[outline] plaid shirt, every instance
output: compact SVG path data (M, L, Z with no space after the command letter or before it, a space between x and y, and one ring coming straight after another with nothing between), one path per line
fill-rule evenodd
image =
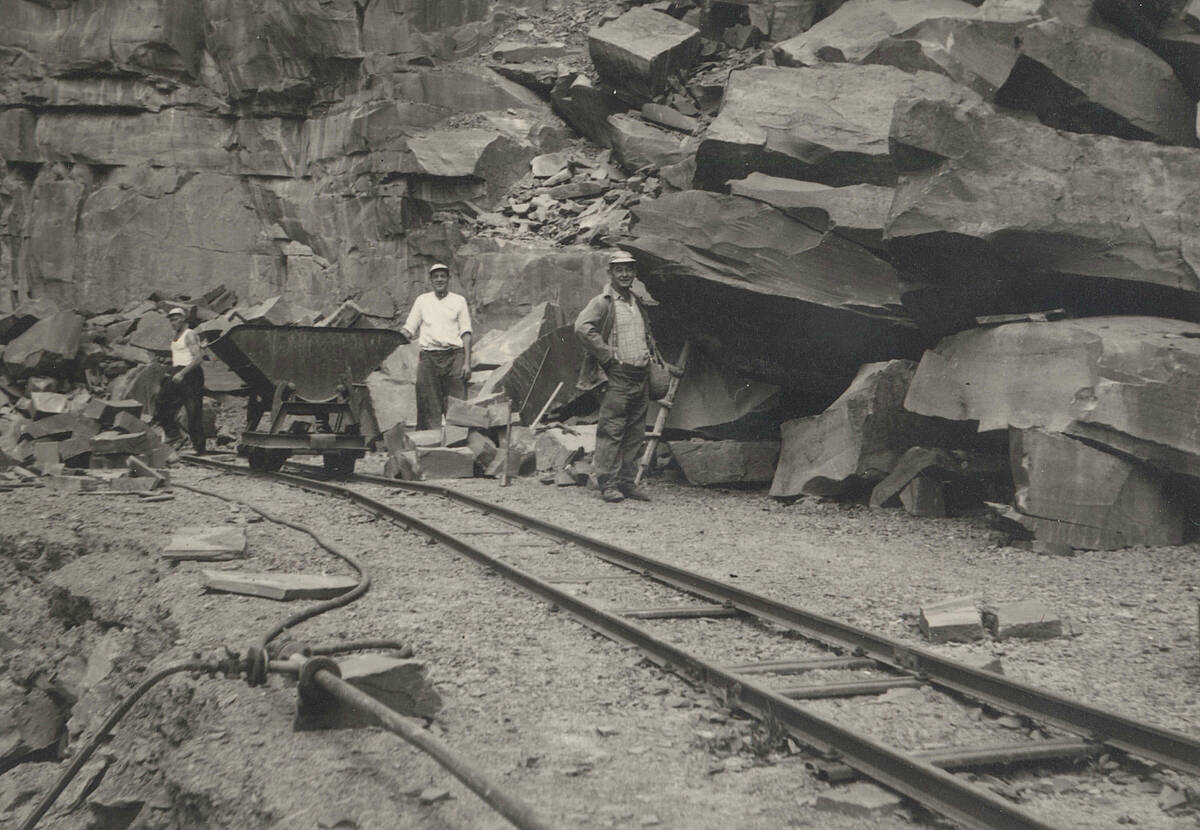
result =
M615 359L624 364L643 367L650 363L650 352L648 347L644 321L632 298L628 301L623 300L618 296L613 296L614 322L613 340Z

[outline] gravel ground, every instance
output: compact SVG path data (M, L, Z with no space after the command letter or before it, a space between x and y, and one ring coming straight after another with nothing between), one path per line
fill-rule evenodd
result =
M825 809L830 788L804 771L805 753L720 707L703 694L453 554L354 508L281 485L178 467L174 479L242 499L312 527L362 558L375 582L366 598L301 625L296 635L312 644L387 636L411 643L444 700L432 730L560 827L899 828L937 823L909 805L883 815L855 816ZM932 647L948 657L1000 656L1008 676L1193 735L1197 724L1197 547L1131 549L1059 559L995 545L979 518L935 520L811 500L783 506L759 492L708 491L655 482L653 504L604 505L591 493L518 479L507 489L488 479L450 482L453 487L761 593L920 645L915 615L921 604L965 593L987 600L1042 599L1068 619L1072 636L1041 642L1013 641ZM156 557L174 526L229 522L247 526L250 569L348 572L305 536L220 500L177 490L175 501L153 504L116 496L70 496L29 489L0 495L3 596L0 620L13 645L0 651L0 669L17 682L79 692L69 729L85 736L149 666L226 644L239 650L296 606L201 591L200 564L167 565ZM179 676L159 687L128 717L84 776L108 769L88 800L69 793L43 827L111 827L140 800L139 827L361 827L500 828L508 825L433 763L381 729L294 732L295 692L279 680L257 690L235 681ZM1128 824L1156 828L1196 827L1195 810L1163 812L1160 789L1198 786L1170 773L1096 765L983 781L1056 826L1097 828ZM980 742L1005 731L995 714L916 690L896 690L868 701L820 701L809 704L818 714L852 723L907 749ZM746 661L812 653L812 647L763 626L723 620L645 623L650 629L714 659ZM0 826L20 817L61 767L47 762L23 764L0 776ZM535 572L598 574L557 547L532 545L514 558ZM627 581L572 584L575 593L628 608ZM427 497L392 495L414 511ZM805 683L836 679L828 672L787 680ZM651 591L640 601L669 602Z

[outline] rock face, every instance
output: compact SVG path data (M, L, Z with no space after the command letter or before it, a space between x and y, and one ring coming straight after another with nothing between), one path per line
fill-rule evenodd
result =
M821 415L790 420L781 425L782 450L770 492L775 497L794 497L802 494L828 496L849 492L867 482L881 481L910 447L943 443L948 431L944 423L905 411L903 403L916 367L911 361L896 360L864 366L848 389Z
M1200 478L1200 415L1193 404L1200 392L1200 329L1195 325L1167 319L1135 317L1110 317L1040 323L1020 323L968 331L947 338L923 356L903 404L908 411L942 418L979 421L979 429L1038 429L1064 433L1144 461L1162 471Z
M802 68L757 67L731 73L720 113L697 150L697 186L718 190L730 179L743 178L753 172L813 181L835 186L859 184L894 185L898 175L889 151L889 132L893 108L899 98L919 96L937 100L952 97L956 86L946 77L927 72L909 73L894 67L826 64Z
M690 66L699 53L701 37L698 28L646 7L636 7L606 25L590 30L588 44L592 62L601 78L641 99L649 100L666 89L669 77Z
M661 312L671 317L711 355L743 375L770 383L801 386L829 394L826 403L844 388L862 363L892 355L910 353L915 344L907 319L899 312L899 286L890 264L834 233L819 231L753 199L686 191L643 202L633 210L636 221L624 246L638 256L641 278L661 305Z
M958 306L960 316L1061 307L1083 314L1158 312L1168 316L1195 316L1200 258L1200 151L1096 136L1073 135L1003 115L966 92L955 100L909 100L898 103L892 127L893 151L903 172L889 216L886 235L899 267L914 280L939 287L906 299L906 305L925 320L931 307L946 321Z
M469 202L485 210L555 136L549 108L532 93L486 69L413 67L409 60L452 59L480 49L500 24L491 0L382 0L358 6L348 0L278 0L74 4L5 0L0 48L24 57L0 72L0 200L0 294L9 309L12 295L54 298L64 306L99 311L154 292L194 296L221 281L245 301L258 301L277 294L315 309L380 287L402 306L423 286L430 260L448 260L462 241L458 224L434 217L435 211Z

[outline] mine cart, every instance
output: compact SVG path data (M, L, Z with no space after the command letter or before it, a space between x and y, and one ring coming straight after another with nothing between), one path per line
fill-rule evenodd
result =
M393 330L255 325L237 325L208 345L211 351L248 385L247 423L239 449L247 455L252 470L275 471L293 454L320 454L327 473L348 475L366 448L360 428L365 378L396 348L407 341L403 334ZM269 416L264 430L259 428L264 416Z

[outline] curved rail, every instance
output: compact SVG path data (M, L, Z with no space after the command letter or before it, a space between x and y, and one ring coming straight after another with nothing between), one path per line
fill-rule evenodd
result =
M986 790L973 786L943 770L809 712L795 702L753 682L748 676L716 666L654 635L624 618L604 611L420 519L345 486L286 473L272 473L269 478L308 490L340 496L359 506L446 545L450 549L489 568L519 586L569 612L591 629L636 648L661 665L692 677L720 693L728 705L746 710L765 722L779 725L797 740L838 757L854 769L967 828L978 830L1050 830L1051 826ZM595 546L610 547L515 512L472 498L472 506L525 527L554 528L566 540L586 540ZM203 458L188 458L189 463L246 474L247 468ZM628 553L639 562L637 570L677 569ZM427 485L417 489L442 494L443 488ZM377 479L390 485L397 483L389 479ZM666 581L676 584L678 573Z

